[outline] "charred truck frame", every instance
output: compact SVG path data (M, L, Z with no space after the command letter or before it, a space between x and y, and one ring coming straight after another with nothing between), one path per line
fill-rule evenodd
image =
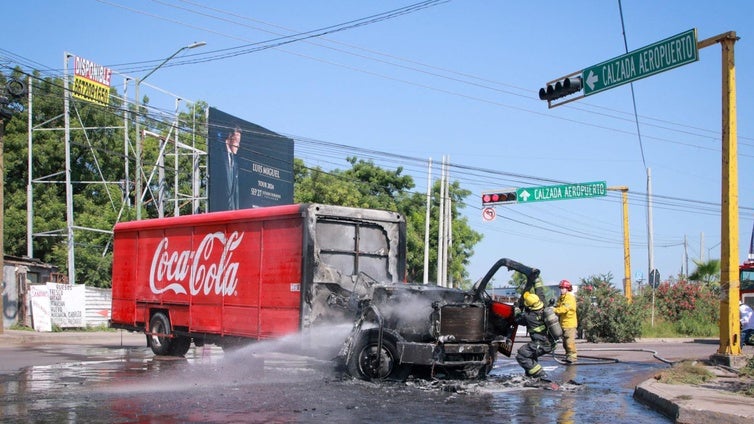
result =
M484 378L492 368L497 351L510 356L516 330L513 305L495 301L484 290L501 266L524 274L530 288L540 272L509 259L500 259L473 289L466 290L403 282L406 270L406 226L402 215L393 212L315 204L299 204L119 223L114 232L113 291L111 327L146 333L148 344L156 355L183 356L193 344L214 343L224 347L251 341L275 338L329 324L353 323L352 331L344 342L338 356L347 371L355 377L365 379L405 378L409 373L441 375L464 378Z

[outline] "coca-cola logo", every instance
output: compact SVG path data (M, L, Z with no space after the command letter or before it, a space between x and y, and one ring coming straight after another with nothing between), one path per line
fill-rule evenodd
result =
M189 250L169 250L169 239L166 237L161 240L154 253L150 269L149 281L151 291L157 295L171 290L177 294L187 294L196 295L200 293L207 295L211 293L222 296L235 295L237 286L239 262L233 261L234 251L240 244L244 235L234 232L227 236L222 232L214 232L206 235L195 251Z

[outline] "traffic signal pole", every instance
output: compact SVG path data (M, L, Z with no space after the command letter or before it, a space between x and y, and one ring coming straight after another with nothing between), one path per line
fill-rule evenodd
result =
M734 44L739 38L733 30L698 42L695 28L582 70L569 75L549 83L539 91L539 99L547 101L550 108L587 96L699 60L697 50L720 43L722 50L722 176L721 199L721 283L722 294L720 305L720 342L716 360L730 363L736 357L740 358L741 350L739 311L738 307L740 291L739 260L739 209L737 147L736 97ZM641 63L649 52L669 49L675 49L677 55L661 55L657 58L658 66L646 68L642 71ZM612 65L630 63L632 69L639 70L625 78L606 78ZM552 101L578 93L581 88L583 92L580 96L556 103Z
M721 210L721 287L722 291L720 306L720 342L717 354L722 356L741 355L739 311L738 307L740 290L739 263L739 205L738 182L737 146L736 95L734 45L739 38L733 30L698 42L696 47L699 49L720 43L722 48L722 177Z
M629 236L629 220L628 195L628 186L612 186L606 188L608 190L621 192L622 208L622 215L624 262L624 277L623 282L624 294L628 302L632 302L632 295L630 247Z

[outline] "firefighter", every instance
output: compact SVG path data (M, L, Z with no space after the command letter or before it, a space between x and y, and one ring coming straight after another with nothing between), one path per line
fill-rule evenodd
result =
M519 348L517 352L516 359L519 364L525 371L526 377L536 378L545 380L547 377L545 371L538 362L538 358L542 355L550 353L554 350L555 340L550 336L545 323L544 314L544 304L536 294L526 291L523 295L523 303L524 309L516 317L516 322L521 325L525 325L530 337L530 341Z
M754 340L752 340L752 335L754 335L754 312L750 306L743 302L740 302L739 311L740 315L741 329L741 335L742 345L754 345Z
M577 320L577 304L575 296L572 292L573 288L571 284L568 280L561 280L559 284L560 292L561 293L554 308L554 312L558 315L563 332L562 340L566 355L565 362L570 364L577 362L576 338L578 321Z

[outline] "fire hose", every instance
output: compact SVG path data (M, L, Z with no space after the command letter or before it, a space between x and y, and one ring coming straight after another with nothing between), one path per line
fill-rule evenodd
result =
M564 354L556 353L552 353L552 356L555 361L561 364L576 365L598 365L606 363L616 363L621 362L615 358L606 358L594 356L589 356L579 355L579 359L589 359L592 361L586 362L569 363L562 359L567 355ZM580 349L580 351L599 352L620 351L643 352L651 353L654 358L666 364L673 365L674 362L663 358L655 351L649 349L637 348L593 348L591 349Z

